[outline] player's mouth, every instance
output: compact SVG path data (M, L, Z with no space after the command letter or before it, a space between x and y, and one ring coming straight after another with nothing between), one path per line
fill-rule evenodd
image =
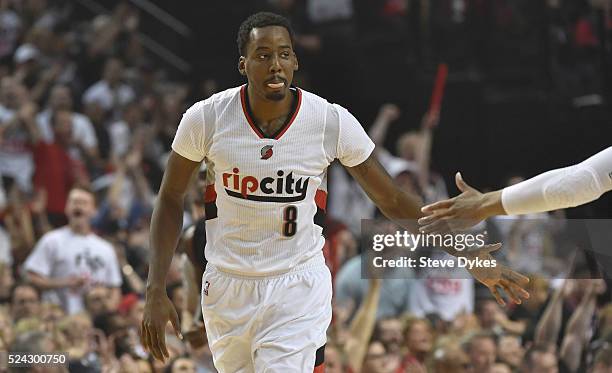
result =
M269 88L276 90L285 87L285 81L281 79L276 78L266 82L266 86Z

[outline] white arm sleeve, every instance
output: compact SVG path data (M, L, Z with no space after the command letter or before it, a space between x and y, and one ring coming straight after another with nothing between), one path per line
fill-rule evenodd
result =
M184 113L179 125L174 139L172 145L172 149L181 156L195 162L201 162L206 155L205 144L205 140L204 105L204 101L200 101L193 105Z
M579 164L546 172L525 181L503 189L502 194L502 204L507 214L514 215L548 211L581 205L597 199L604 193L612 189L612 146L596 154Z

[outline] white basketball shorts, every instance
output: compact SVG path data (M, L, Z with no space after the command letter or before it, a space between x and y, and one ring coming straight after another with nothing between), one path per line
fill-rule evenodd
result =
M332 315L331 302L332 292L331 275L322 253L286 273L272 276L244 276L224 271L209 264L203 276L202 297L203 314L208 340L215 366L221 373L250 372L322 372L327 331Z

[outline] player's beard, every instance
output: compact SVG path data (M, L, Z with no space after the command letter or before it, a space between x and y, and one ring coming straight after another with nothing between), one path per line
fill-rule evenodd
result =
M266 99L273 101L281 101L285 98L286 94L283 90L282 92L269 93L265 95Z

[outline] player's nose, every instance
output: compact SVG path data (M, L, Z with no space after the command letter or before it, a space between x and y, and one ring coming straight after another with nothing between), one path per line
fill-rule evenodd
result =
M274 55L271 59L270 68L270 72L272 73L276 73L281 71L281 66L279 57L276 55Z

